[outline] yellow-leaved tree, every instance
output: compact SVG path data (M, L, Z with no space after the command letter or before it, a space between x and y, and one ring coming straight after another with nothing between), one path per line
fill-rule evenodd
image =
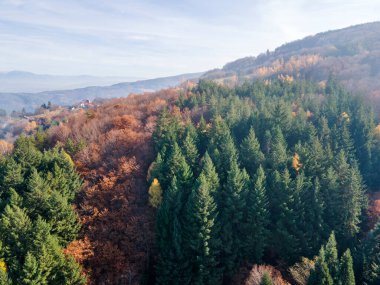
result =
M149 194L149 203L152 207L157 208L159 207L162 201L162 190L159 182L157 178L154 178L148 192Z
M292 162L292 166L297 172L298 173L302 166L302 163L300 162L300 158L298 154L296 152L293 156Z
M0 271L6 272L7 270L5 261L2 259L0 259Z

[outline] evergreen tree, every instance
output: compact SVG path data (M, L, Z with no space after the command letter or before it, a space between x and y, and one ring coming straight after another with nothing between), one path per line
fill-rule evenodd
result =
M198 151L196 144L196 142L193 137L190 133L187 133L183 142L182 151L183 149L183 155L185 156L186 160L189 165L193 170L193 171L196 170L196 165L199 156Z
M20 278L19 277L20 284L25 285L33 285L48 284L48 281L45 275L44 277L43 275L39 268L37 261L35 257L29 253L27 253Z
M42 152L38 151L35 145L32 137L30 137L20 136L16 141L15 143L13 155L14 160L19 164L24 171L33 167L35 167L40 164L42 157Z
M231 168L231 161L237 161L238 159L237 151L230 131L226 123L218 116L214 121L213 128L211 132L210 144L208 145L210 146L208 151L215 165L220 179L222 183L225 183L227 178L228 172Z
M197 130L199 141L198 147L199 151L200 155L201 154L205 153L208 143L208 133L209 131L205 120L203 116L203 114L198 124Z
M273 284L269 274L268 272L264 272L264 273L261 279L260 284L261 285L271 285Z
M181 196L176 176L174 176L169 187L165 192L163 201L157 213L157 223L156 228L157 234L156 236L159 253L156 270L157 278L157 284L183 284L187 280L188 276L184 276L187 265L183 249L182 236L182 228L179 221L179 214L182 209Z
M256 263L260 263L263 257L264 249L266 246L269 232L268 231L269 218L268 203L265 186L266 177L263 168L260 166L257 171L255 178L255 182L253 186L249 191L247 195L247 202L246 227L245 231L246 237L246 247L245 251L250 261Z
M378 221L375 227L368 235L368 237L364 240L363 251L364 266L363 271L363 276L366 283L371 285L380 284L380 221Z
M351 250L347 249L341 258L340 267L340 284L349 285L355 285L355 277L353 267L353 262L350 251Z
M334 232L332 232L324 249L324 259L329 269L329 271L333 279L334 283L334 284L338 284L339 280L339 261L338 256L337 245Z
M256 136L253 128L251 128L248 135L243 141L241 145L241 157L243 164L243 165L247 170L252 177L256 172L258 168L264 161L264 155L261 150L260 148L260 144Z
M179 188L186 190L192 185L193 179L193 174L182 153L177 143L176 142L171 150L170 149L168 160L166 163L165 171L166 175L166 179L163 180L167 182L166 183L162 183L165 190L167 188L168 184L166 184L172 180L175 175L177 179L177 183L179 183Z
M212 160L207 151L202 159L201 173L203 173L207 178L208 183L210 188L210 192L214 199L215 201L218 197L220 188L220 183L219 178Z
M10 281L6 272L7 271L0 270L0 285L11 285L11 281Z
M148 183L152 183L154 179L157 179L159 181L165 181L164 174L164 163L162 154L159 152L156 157L155 161L151 164L148 170L148 174L147 177Z
M272 230L271 241L272 245L276 253L280 256L290 261L295 261L295 259L299 250L299 241L297 236L298 230L297 223L298 219L294 207L294 195L291 183L290 174L286 168L282 175L276 170L272 175L270 200L271 214L271 232Z
M304 203L305 213L305 239L309 246L309 255L313 255L318 249L321 243L321 241L324 237L326 232L326 227L325 223L323 219L324 209L324 203L321 194L320 185L318 177L313 181L314 182L310 189L306 189L309 191L305 191L303 199Z
M196 181L195 186L189 198L186 208L186 212L184 230L184 240L186 240L187 255L190 260L190 267L188 270L190 274L190 284L207 284L212 285L221 283L221 273L218 268L219 262L220 241L219 238L219 226L217 223L217 218L216 205L211 194L211 188L206 175L203 171Z
M274 130L273 135L271 142L271 150L269 158L270 160L271 167L274 169L278 169L282 170L285 169L287 162L288 159L287 154L287 145L282 132L280 128L276 127Z
M24 179L21 166L18 164L16 162L13 158L11 158L7 160L5 165L4 174L1 185L2 186L0 189L2 193L3 196L6 190L7 189L12 188L19 191L21 190L24 182Z
M333 285L338 283L334 283L332 278L330 274L328 266L324 259L324 252L323 248L321 248L317 261L315 265L315 268L311 271L307 285Z
M240 169L236 160L230 161L231 168L228 172L227 180L220 199L219 200L219 208L221 212L221 222L222 228L221 233L223 246L222 247L222 260L226 276L230 277L238 267L240 258L242 254L241 250L244 245L244 213L246 204L245 200L249 184L249 177L245 170Z

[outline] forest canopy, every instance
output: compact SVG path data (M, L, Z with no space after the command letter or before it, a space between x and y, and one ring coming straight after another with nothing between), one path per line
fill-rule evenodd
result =
M86 284L133 284L293 284L302 285L325 284L378 284L380 276L380 226L368 214L369 196L380 183L380 140L378 120L365 100L347 92L331 77L326 85L305 81L273 80L250 82L231 88L201 80L197 85L107 101L95 108L74 113L45 131L39 131L28 137L22 136L0 157L0 284Z
M156 268L157 284L219 284L232 281L243 264L255 264L268 263L274 265L285 264L289 266L300 261L301 257L312 259L320 253L307 284L355 284L351 251L355 253L356 279L358 283L377 284L379 277L378 267L366 264L364 250L368 202L367 193L379 183L380 176L377 170L380 162L379 142L374 135L376 124L372 110L363 100L348 93L331 78L324 87L307 81L293 82L283 80L249 83L233 88L226 88L211 82L202 81L191 91L181 94L174 108L162 112L153 135L157 156L151 167L148 179L160 184L162 191L162 201L157 212L157 229L156 233L158 260ZM330 276L322 276L318 270L325 270L323 247L329 238L337 241L335 250L344 253ZM376 276L369 280L368 275Z

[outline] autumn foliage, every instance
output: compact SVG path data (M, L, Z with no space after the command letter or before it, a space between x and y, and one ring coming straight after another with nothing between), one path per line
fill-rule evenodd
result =
M151 94L131 96L125 99L119 99L111 100L94 109L77 112L67 118L67 123L49 129L49 136L50 144L61 144L68 146L67 142L71 141L77 145L85 141L80 149L71 149L76 166L85 181L85 187L77 201L76 206L83 225L81 238L68 246L66 252L72 254L78 262L82 264L88 276L90 284L139 284L150 266L154 241L154 208L149 207L146 174L150 163L155 158L151 138L159 112L177 97L177 90L173 89Z
M282 277L281 273L272 266L268 265L254 265L251 270L247 279L245 283L245 285L260 285L263 277L266 272L269 276L271 280L273 285L289 285Z

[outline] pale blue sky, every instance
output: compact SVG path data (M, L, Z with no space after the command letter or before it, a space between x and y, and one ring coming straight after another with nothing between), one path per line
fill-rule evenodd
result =
M282 44L316 33L362 23L380 20L380 0L362 0L358 1L342 0L289 0L285 1L275 0L176 0L102 0L0 0L0 71L23 70L38 73L72 75L85 74L107 76L131 76L149 78L191 72L203 71L222 66L228 62L245 56L256 55L267 50L272 50Z

